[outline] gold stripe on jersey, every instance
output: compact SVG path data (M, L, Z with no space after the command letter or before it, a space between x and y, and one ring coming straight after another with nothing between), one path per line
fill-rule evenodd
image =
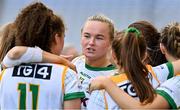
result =
M110 79L117 84L117 83L122 82L126 80L128 80L128 79L125 73L122 73L122 74L111 76Z
M175 75L178 76L180 76L180 74Z
M148 70L156 80L160 85L160 82L157 77L153 70L151 65L146 65L146 66Z
M64 69L62 75L62 92L65 93L65 89L64 87L65 83L64 85L65 81L65 77L67 72L68 67L66 66L64 66Z
M105 109L108 110L108 104L105 94L105 90L100 91L102 94L104 98L105 104Z
M0 75L0 81L1 81L3 76L5 72L5 70L4 68Z

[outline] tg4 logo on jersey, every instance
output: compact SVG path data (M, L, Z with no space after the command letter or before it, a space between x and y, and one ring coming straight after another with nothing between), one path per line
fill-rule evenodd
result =
M52 66L50 65L32 64L23 64L19 66L15 66L13 72L12 76L15 77L24 77L33 78L44 79L49 80L51 76Z

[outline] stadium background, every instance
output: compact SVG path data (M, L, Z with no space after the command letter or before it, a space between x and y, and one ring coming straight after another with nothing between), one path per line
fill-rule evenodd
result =
M126 28L129 24L135 21L140 20L147 20L154 24L158 29L160 29L168 23L171 22L176 21L180 22L180 0L39 0L37 1L42 1L44 3L49 7L54 10L57 14L63 16L63 18L67 27L65 42L66 43L72 43L77 48L79 52L81 51L80 42L80 30L87 17L98 13L102 13L109 17L114 21L115 25L115 26L118 30ZM21 9L28 5L28 4L38 0L0 0L0 25L2 25L13 21Z

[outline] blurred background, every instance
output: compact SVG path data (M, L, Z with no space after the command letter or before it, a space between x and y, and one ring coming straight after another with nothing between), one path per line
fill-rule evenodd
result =
M54 10L56 14L62 16L65 22L67 28L65 40L65 44L69 44L74 45L76 49L80 52L81 52L80 41L80 30L87 17L98 13L103 13L114 21L115 27L119 30L126 28L129 24L134 22L138 20L147 20L151 22L153 24L159 29L160 29L167 24L171 22L176 21L180 22L180 0L0 0L0 26L9 22L13 22L15 19L17 15L21 10L23 8L27 6L27 5L36 1L40 1L42 2L50 8Z

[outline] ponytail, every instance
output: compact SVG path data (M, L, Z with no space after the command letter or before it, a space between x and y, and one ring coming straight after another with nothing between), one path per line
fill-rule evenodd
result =
M135 28L127 28L124 33L120 34L120 38L115 37L115 39L113 43L113 49L116 51L120 51L120 53L119 60L117 56L117 58L120 65L120 67L122 67L127 75L128 78L131 82L140 100L140 102L149 103L153 101L154 97L154 90L150 83L149 82L148 75L148 71L146 67L143 63L142 60L145 56L146 48L146 44L144 38L140 32ZM117 48L118 45L119 48ZM119 49L117 50L115 48ZM117 38L117 42L116 40Z

